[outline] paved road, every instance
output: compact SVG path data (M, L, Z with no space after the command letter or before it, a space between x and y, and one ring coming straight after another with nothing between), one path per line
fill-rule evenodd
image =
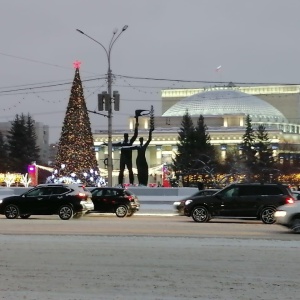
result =
M173 202L165 203L161 203L163 202L149 204L149 202L145 203L141 203L140 211L136 213L139 215L177 215L177 213L173 206Z
M17 299L34 300L93 300L97 299L136 300L172 300L199 299L224 300L239 299L244 300L261 299L265 300L298 299L300 291L299 274L300 235L294 235L278 225L265 225L258 221L236 220L217 220L202 224L198 224L185 217L173 216L136 215L132 217L120 219L112 215L89 215L77 220L62 221L56 216L36 216L27 220L10 220L0 217L0 299L11 300Z
M183 237L221 237L232 238L255 239L260 238L268 240L293 240L300 241L300 235L291 234L290 231L276 224L270 225L266 225L257 220L237 220L214 219L207 223L196 223L190 218L182 216L177 216L173 214L160 215L146 214L123 218L118 218L113 214L90 214L78 219L72 219L68 221L61 221L58 216L34 216L29 219L23 219L9 220L2 216L0 218L0 234L15 234L64 235L102 235L125 236L160 236Z

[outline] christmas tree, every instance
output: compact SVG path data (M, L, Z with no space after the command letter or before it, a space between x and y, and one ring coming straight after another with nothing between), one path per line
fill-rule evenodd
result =
M56 157L54 171L52 177L52 181L75 182L81 182L87 185L96 185L96 182L99 180L100 176L94 149L93 139L90 122L84 96L82 84L79 72L80 62L76 61L74 64L75 72L71 93L64 120Z

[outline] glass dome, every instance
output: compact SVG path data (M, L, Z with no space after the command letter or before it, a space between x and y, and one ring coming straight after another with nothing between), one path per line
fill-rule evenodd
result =
M201 115L206 116L215 116L227 114L232 115L237 114L250 115L252 121L273 122L285 123L287 120L281 112L270 104L260 98L234 90L226 88L222 89L205 91L183 99L178 102L168 109L163 115L163 117L183 116L187 109L191 116L197 116Z

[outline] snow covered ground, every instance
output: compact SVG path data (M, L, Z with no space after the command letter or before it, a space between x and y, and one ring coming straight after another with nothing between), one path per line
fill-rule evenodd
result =
M202 238L126 236L101 236L9 235L0 235L0 277L0 299L53 300L93 300L97 299L140 300L162 300L199 299L224 300L239 299L244 300L261 299L266 300L299 299L300 290L299 241L261 240L214 238Z

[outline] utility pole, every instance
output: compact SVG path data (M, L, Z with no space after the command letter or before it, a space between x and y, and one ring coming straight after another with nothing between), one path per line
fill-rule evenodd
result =
M112 117L113 119L112 108L113 97L112 90L112 82L111 59L111 51L115 42L119 37L128 27L128 25L125 25L120 33L116 36L118 30L114 30L108 48L106 48L98 41L88 35L82 31L78 29L76 29L78 32L86 36L101 46L104 50L106 54L108 63L107 78L107 94L105 104L105 109L108 113L107 117L108 119L108 158L107 162L108 178L108 186L111 187L112 185L112 173L113 169L112 152ZM119 108L119 104L116 101L120 100L115 98L115 107ZM103 109L103 103L99 105L100 99L98 94L98 107L102 106ZM103 102L103 97L102 100Z

